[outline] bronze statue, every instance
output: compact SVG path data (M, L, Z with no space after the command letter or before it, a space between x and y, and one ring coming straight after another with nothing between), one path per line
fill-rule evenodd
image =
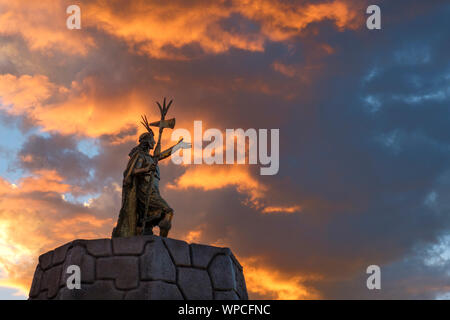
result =
M164 127L173 129L175 125L175 118L166 120L165 117L172 103L172 99L166 106L166 98L164 98L163 104L156 102L159 108L161 115L161 120L156 122L148 123L146 116L142 116L142 123L148 131L140 135L139 140L139 145L133 148L129 154L130 159L124 172L122 195L122 205L116 227L113 230L112 237L128 237L138 235L152 235L154 226L159 226L161 236L166 238L170 229L174 211L161 196L159 192L159 187L160 173L158 165L159 161L171 156L171 154L181 148L190 148L192 144L183 142L181 138L177 144L161 152L161 138ZM154 126L159 127L159 132L158 141L152 155L149 153L155 145L154 133L150 126Z

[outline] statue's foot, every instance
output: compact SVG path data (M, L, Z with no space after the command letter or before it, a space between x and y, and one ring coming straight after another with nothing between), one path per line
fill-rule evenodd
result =
M146 236L151 235L153 235L153 233L152 229L145 229L142 233L142 235Z
M158 225L160 229L160 236L163 237L167 237L170 229L171 229L171 221L173 217L173 212L169 212L165 214L164 218L160 221Z
M169 230L165 229L160 229L160 233L159 236L162 237L167 237L169 232Z

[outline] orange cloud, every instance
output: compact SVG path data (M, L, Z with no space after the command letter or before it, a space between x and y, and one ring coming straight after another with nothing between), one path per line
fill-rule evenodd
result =
M56 171L52 170L39 170L34 172L34 175L30 176L23 177L17 184L11 184L5 180L0 177L0 196L18 196L36 191L44 193L45 192L52 192L63 193L71 191L71 185L65 184L63 183L62 179Z
M187 4L183 1L165 2L133 1L126 4L122 1L89 1L81 5L82 19L82 30L68 30L65 26L67 2L46 0L34 2L0 0L0 35L19 36L24 38L31 50L50 51L58 50L66 53L85 54L95 46L94 37L89 34L93 30L100 30L128 44L130 48L151 57L181 59L189 58L182 49L187 46L199 46L203 52L211 54L222 53L234 48L250 51L263 51L265 41L284 41L299 34L311 23L326 20L333 20L339 28L352 28L356 26L355 9L350 2L339 0L318 4L295 3L290 4L267 1L236 1L231 4L227 1L200 1ZM45 75L39 74L18 76L10 74L0 75L0 108L13 115L25 115L45 131L57 131L63 134L80 134L94 137L118 132L125 127L136 124L136 116L148 109L148 96L160 96L159 88L142 89L134 88L117 92L103 92L104 85L92 75L66 85L55 84ZM272 84L263 79L234 78L229 83L221 83L219 87L227 87L231 90L244 90L272 95L278 94L287 99L292 98L293 94L286 94L285 85ZM283 74L308 81L318 65L308 62L307 66L290 66L276 61L272 67ZM247 30L242 23L235 23L241 28L226 28L223 21L244 17L261 27ZM164 86L176 80L170 75L161 75L156 71L154 78ZM333 49L323 43L322 51L331 53ZM204 83L206 89L210 84Z
M19 35L25 40L31 50L45 52L49 50L62 52L65 54L77 54L86 55L89 49L95 46L93 37L83 30L68 30L66 26L66 20L68 16L65 9L71 4L66 1L43 0L37 1L18 1L0 0L0 35L14 36Z
M95 94L98 82L91 78L84 79L82 83L73 82L70 88L54 84L44 75L23 75L18 77L10 74L0 75L0 99L2 103L0 108L13 115L27 115L46 131L57 131L63 134L83 134L88 136L97 137L103 134L115 133L126 126L132 124L136 124L136 115L141 114L148 108L148 104L140 94L132 90L121 96L107 97Z
M307 4L295 2L289 4L264 0L233 1L231 5L226 1L197 1L186 6L185 2L150 2L142 1L135 1L122 10L118 10L116 5L103 1L92 2L86 5L88 16L88 24L100 28L108 33L121 39L140 52L156 58L187 59L188 57L180 51L172 51L169 47L178 49L188 45L195 44L201 47L204 52L215 54L225 52L232 48L236 48L250 51L263 51L266 40L277 41L284 41L298 35L311 23L327 20L333 21L339 29L350 28L354 29L358 27L357 11L354 5L342 0L332 1L320 4ZM222 23L227 19L237 19L238 14L260 25L260 31L248 31L243 26L239 29L226 29Z
M264 213L277 213L281 212L288 213L300 212L301 211L301 207L297 205L295 206L290 206L286 207L280 206L270 206L266 207L261 211Z
M52 192L63 193L71 191L71 185L65 184L62 182L63 180L61 176L55 171L51 170L38 170L40 171L35 171L33 176L26 177L22 178L17 188L14 188L16 192L24 193L28 193L36 191L41 192Z
M284 273L277 269L266 265L261 257L252 257L236 256L243 267L246 284L250 299L265 299L288 300L318 299L322 298L318 291L306 285L304 281L315 280L319 280L323 277L319 275L301 275L295 274L293 275ZM180 233L175 230L173 235L189 243L207 243L206 239L203 238L205 225L202 225L197 228L186 233ZM229 243L223 239L219 239L208 243L209 245L223 247L230 247Z
M255 208L260 209L262 213L276 213L280 212L291 213L297 212L301 210L300 205L286 206L273 206L267 205L266 196L270 189L269 187L262 183L256 178L252 176L248 166L240 165L224 166L226 165L218 166L197 165L188 167L187 171L183 174L172 184L167 185L168 189L184 190L190 188L198 188L206 191L215 190L231 187L236 189L240 193L249 196L243 203Z
M264 0L204 1L189 2L181 1L164 2L137 0L130 2L114 0L107 1L101 0L80 3L82 26L81 30L67 30L66 25L66 8L73 3L66 1L43 0L38 2L0 0L0 34L11 36L20 36L25 40L31 50L52 53L56 51L66 54L76 54L85 55L96 46L96 40L92 33L93 30L100 30L128 44L131 50L156 58L173 59L189 59L189 55L178 50L186 46L198 46L205 52L211 54L223 53L233 48L250 51L263 51L266 41L285 41L302 34L305 28L314 23L326 20L332 21L340 29L355 29L361 25L361 2L346 0L334 0L323 3L307 3L296 1L287 3ZM259 30L247 28L238 19L235 28L226 28L223 22L229 19L237 19L242 17L259 26Z
M40 75L35 76L25 75L19 77L9 74L0 75L0 88L2 105L9 113L17 115L23 113L26 109L35 107L51 97L56 90L56 86L50 82L46 76Z
M138 0L131 3L121 10L117 9L122 5L115 5L113 1L97 1L86 4L88 24L96 27L126 42L132 47L137 47L137 51L156 58L185 59L184 55L179 52L172 52L168 46L178 49L189 44L197 44L207 53L220 53L228 50L232 47L252 51L263 51L263 39L257 34L234 33L224 30L219 23L222 19L228 18L233 12L233 8L228 6L222 1L216 2L204 1L190 2L189 7L183 1L159 2L153 2Z
M182 235L181 234L180 238L189 243L199 243L203 234L203 226L200 226L200 227L194 230L191 230L187 232L184 236Z
M248 0L244 1L235 1L234 4L238 7L238 11L243 15L251 20L257 21L261 23L261 30L263 34L273 41L283 41L300 34L308 25L325 20L332 20L338 28L342 29L346 28L355 29L359 26L361 19L358 17L359 7L348 1L339 0L316 4L314 3L301 4L297 2L276 2L268 0Z
M74 205L64 202L61 198L62 194L70 189L69 185L64 184L59 176L53 171L39 171L36 175L21 179L15 186L0 177L0 285L17 289L22 295L27 295L39 255L58 246L77 238L96 238L109 236L113 222L111 218L102 218L96 216L86 208L78 208Z
M144 129L139 122L139 115L146 113L149 119L159 119L159 112L153 101L149 101L149 96L159 97L158 88L152 88L148 90L132 89L121 92L102 93L103 84L97 79L90 77L86 78L80 82L73 81L71 86L67 87L53 83L45 75L27 75L17 76L10 74L2 74L0 78L0 109L11 115L18 116L25 115L44 131L50 132L54 131L64 134L78 134L93 137L98 137L102 135L113 135L123 129L135 127L142 133ZM192 119L188 115L177 120L177 127L192 127ZM110 143L115 144L122 144L135 137L125 136L112 137ZM174 144L170 139L170 134L166 133L163 137L164 144ZM204 115L201 120L207 121L208 116ZM32 161L29 157L21 160Z
M320 294L314 289L309 287L304 284L305 280L317 279L320 277L308 275L309 276L301 275L287 275L275 269L263 265L259 259L254 257L246 258L240 257L238 258L244 269L244 273L247 287L250 297L254 294L265 299L288 300L320 299Z
M245 166L236 166L222 166L218 167L202 166L195 166L189 169L172 184L167 185L169 189L176 189L199 188L207 191L220 189L228 187L234 187L239 192L248 195L251 202L258 207L259 201L264 195L268 188L253 177Z

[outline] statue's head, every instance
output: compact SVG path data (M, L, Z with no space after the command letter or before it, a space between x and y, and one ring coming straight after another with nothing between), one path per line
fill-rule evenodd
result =
M150 149L153 149L155 142L153 131L149 131L140 135L139 140L140 145L147 147Z

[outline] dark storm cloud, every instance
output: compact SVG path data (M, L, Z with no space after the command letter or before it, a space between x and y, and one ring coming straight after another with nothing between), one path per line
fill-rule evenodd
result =
M286 104L290 106L281 131L281 170L276 183L268 176L260 180L279 186L280 180L289 181L283 188L273 188L272 199L294 200L305 205L302 213L285 216L265 216L250 208L242 207L234 194L208 192L208 200L190 191L212 213L196 220L194 211L186 224L206 224L205 239L224 238L242 255L264 255L268 263L290 273L319 273L325 276L325 280L311 283L329 298L350 297L429 298L448 288L448 275L445 267L424 267L423 257L413 249L421 243L435 243L450 230L450 218L448 214L448 188L441 188L435 206L426 205L429 194L438 188L437 181L447 180L449 167L448 93L442 98L417 99L430 93L448 90L449 65L445 56L448 51L448 7L428 11L427 17L395 17L395 24L375 35L368 34L359 42L354 41L354 33L318 35L336 47L338 53L326 59L327 73L320 77L307 99L299 98ZM370 294L365 286L365 269L370 263L386 267L387 283L382 292L375 296ZM364 97L369 95L382 96L380 110L371 113L367 109ZM411 76L419 78L423 84L419 87L411 85ZM401 95L412 96L414 103L395 98ZM379 70L370 82L366 78L374 68ZM398 5L390 8L400 14ZM173 202L178 203L185 196L181 195ZM402 54L409 56L405 63ZM430 51L430 59L423 58ZM390 10L387 5L382 13Z
M53 169L57 171L69 182L77 183L88 178L89 174L89 158L77 149L77 142L75 137L65 136L56 134L48 137L35 135L31 136L23 146L21 151L19 152L19 156L22 160L21 164L24 169L32 170L47 169Z
M449 170L448 95L441 99L424 99L416 103L408 103L394 97L401 95L420 96L448 89L449 64L445 57L448 47L448 23L445 17L450 12L448 6L430 12L428 16L402 20L364 41L358 42L350 41L355 36L348 33L337 35L334 41L340 44L342 54L331 56L331 74L320 80L320 94L316 94L308 108L295 109L289 118L296 120L285 131L292 146L299 136L302 142L299 148L291 148L281 159L292 157L298 160L281 163L285 169L280 174L287 172L297 182L300 198L315 196L336 203L337 208L343 202L351 204L350 208L334 210L330 208L321 217L323 225L328 225L326 232L309 240L319 256L339 259L342 265L329 264L326 273L330 277L340 274L363 272L368 264L386 265L408 254L417 243L437 241L440 235L449 233L450 219L448 215L436 214L436 209L428 207L423 203L436 186L436 182ZM381 296L388 297L420 297L420 292L411 293L403 286L392 285L382 291ZM412 280L421 273L407 266L404 273L398 272L390 281L407 283L411 276L411 288L420 281ZM328 297L341 297L351 292L347 278L342 278L329 293ZM366 95L381 96L379 111L366 112L364 99ZM425 276L432 283L445 282L448 276L441 268ZM313 207L306 209L298 231L308 226L316 213ZM447 196L443 191L437 201L440 210L449 211ZM375 66L379 71L367 85L363 80ZM413 55L406 65L401 57L404 51ZM423 84L418 87L411 85L412 76L419 78ZM303 109L316 110L313 115L303 113ZM421 56L430 50L429 62ZM424 297L431 297L433 293L424 291ZM354 297L366 290L363 285ZM404 264L415 263L407 260ZM386 6L383 13L390 9Z
M55 170L60 176L64 178L64 181L77 187L73 191L75 195L91 194L101 192L104 186L110 185L111 183L120 181L121 174L126 166L128 152L134 145L134 137L136 133L136 128L124 129L116 135L102 135L96 142L98 149L98 154L90 157L81 151L78 144L80 137L72 135L63 135L56 133L49 134L44 136L40 135L31 135L28 139L22 146L18 154L19 160L15 165L19 168L24 169L30 172L42 170Z

